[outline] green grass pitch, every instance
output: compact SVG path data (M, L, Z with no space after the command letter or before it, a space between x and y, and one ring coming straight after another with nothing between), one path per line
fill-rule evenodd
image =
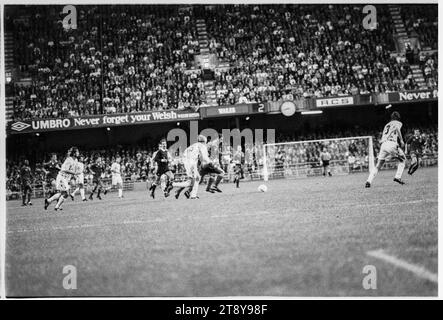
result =
M34 200L34 206L21 208L19 201L8 201L7 206L6 287L8 296L266 296L437 296L437 284L400 267L367 255L368 251L382 249L388 254L437 274L437 182L438 168L419 169L413 177L404 175L407 185L401 186L392 181L394 171L381 171L370 189L363 188L367 174L267 181L268 192L262 193L256 189L263 181L242 183L239 190L232 184L222 184L223 194L209 194L200 188L200 200L176 199L172 196L166 199L158 191L156 200L149 199L147 191L126 192L124 199L118 199L115 193L109 194L102 201L96 200L84 203L78 198L73 202L67 198L62 212L55 212L52 205L46 212L43 208L43 200ZM374 265L377 271L377 290L365 290L362 285L364 265ZM65 290L62 285L65 275L62 271L67 264L77 268L77 290Z

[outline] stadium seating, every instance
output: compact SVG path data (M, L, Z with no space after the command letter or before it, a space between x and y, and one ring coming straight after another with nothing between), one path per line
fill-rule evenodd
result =
M408 32L413 36L418 36L422 48L428 47L431 49L438 49L438 10L435 10L435 7L427 5L419 4L421 5L415 5L401 6L401 14Z
M175 6L78 6L78 30L64 31L60 13L55 7L34 6L27 9L28 16L25 20L6 17L8 30L13 34L15 65L32 80L27 84L12 83L13 119L64 117L93 114L154 110L196 108L206 103L205 84L199 73L186 72L193 66L194 55L200 53L196 21L203 18L206 23L210 50L219 60L228 63L229 67L215 72L214 87L218 104L270 101L303 97L320 97L374 92L419 89L412 76L411 61L390 55L395 51L392 23L386 6L379 6L377 13L378 25L375 30L364 30L362 22L362 5L234 5L217 6L216 10L206 9L182 12ZM404 5L400 11L410 34L418 36L422 46L434 48L437 43L437 13L429 6ZM426 56L417 51L418 63L423 72L427 88L434 88L437 84L437 55Z
M30 85L13 84L14 119L61 117L118 112L132 112L178 108L182 109L196 107L203 103L203 84L197 73L186 74L198 44L190 15L178 14L175 6L79 6L78 30L65 31L62 26L59 13L46 7L33 7L29 19L25 21L15 20L9 25L13 29L16 62L20 70L29 74L32 81Z

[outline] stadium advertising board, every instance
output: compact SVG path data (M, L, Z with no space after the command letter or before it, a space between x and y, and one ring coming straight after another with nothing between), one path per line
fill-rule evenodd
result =
M316 99L316 107L318 108L337 107L342 106L353 105L354 103L354 97L352 96L338 96L340 97L326 98L320 98Z
M257 113L267 113L267 108L266 104L258 103L254 103L252 104L247 104L227 105L215 107L210 107L200 108L201 113L203 118L228 116L243 115Z
M438 91L435 89L429 89L425 90L415 90L400 92L394 92L388 93L389 101L389 103L402 102L413 102L430 100L434 100L438 99Z
M58 130L83 129L102 127L142 124L153 123L158 123L172 121L179 121L196 120L200 119L200 112L194 112L174 110L169 110L167 111L156 111L128 114L113 114L95 115L56 119L40 119L20 121L14 121L9 124L8 131L13 134L21 133L40 132Z

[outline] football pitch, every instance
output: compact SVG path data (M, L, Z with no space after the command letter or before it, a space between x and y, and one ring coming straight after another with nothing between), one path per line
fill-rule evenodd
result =
M34 200L34 206L21 208L19 201L8 201L7 206L6 287L8 296L305 296L437 296L437 246L438 168L420 168L413 176L403 175L407 185L401 186L392 181L394 171L381 171L371 189L364 189L367 173L343 176L321 177L293 180L286 179L267 181L268 192L262 193L256 189L263 181L241 183L239 190L232 184L221 184L222 194L209 194L200 188L200 200L188 200L182 196L178 201L172 196L165 199L159 191L155 200L148 198L147 191L125 192L125 199L118 199L115 193L108 194L104 199L85 202L66 200L63 212L54 212L53 205L45 212L42 200ZM76 266L77 289L67 291L63 286L63 268L68 265ZM363 284L368 265L375 267L376 289L365 289Z

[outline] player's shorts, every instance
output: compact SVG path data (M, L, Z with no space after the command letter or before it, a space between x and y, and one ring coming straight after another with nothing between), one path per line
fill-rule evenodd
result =
M398 145L396 142L392 141L387 141L383 143L382 143L378 157L379 160L384 160L397 159L401 161L405 161L405 155L403 151Z
M195 178L199 175L198 172L197 162L186 159L185 160L184 158L183 163L187 177L191 178Z
M121 175L113 175L112 178L112 185L116 185L118 184L123 185L123 181Z
M411 150L409 153L409 154L411 157L414 156L418 158L421 157L421 152L418 150Z
M70 177L68 176L61 175L59 174L56 179L56 189L59 191L68 191L70 188L69 181L70 183Z
M32 192L32 187L30 182L24 182L21 186L22 193Z
M157 176L160 177L164 174L165 174L171 170L167 167L162 168L160 167L159 167L156 173Z
M93 182L94 184L103 185L103 182L101 177L99 176L93 176Z
M224 171L219 167L218 167L211 163L210 163L201 167L199 173L202 177L207 174L224 174Z
M84 174L82 174L84 173L80 174L76 177L75 181L77 185L83 185L84 183Z
M324 167L329 166L330 162L330 160L322 160L323 166Z

